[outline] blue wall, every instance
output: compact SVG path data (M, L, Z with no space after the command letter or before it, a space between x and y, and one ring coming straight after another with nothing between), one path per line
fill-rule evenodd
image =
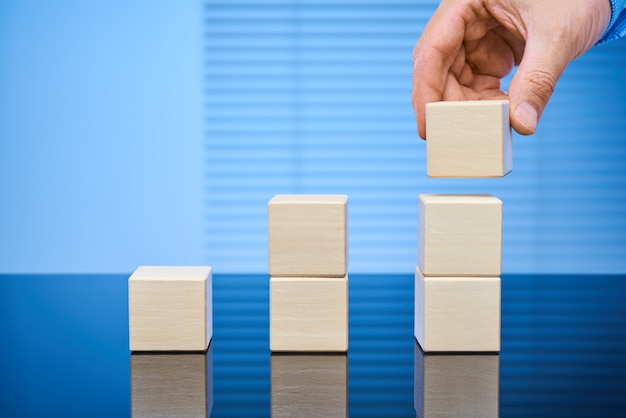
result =
M200 2L144 1L94 1L68 0L54 1L20 0L0 2L0 272L129 272L141 264L199 264L207 262L203 228L202 9Z
M219 272L266 272L266 203L274 193L348 193L350 197L350 272L412 272L417 262L417 194L422 193L494 193L505 202L503 264L504 272L626 272L626 72L626 40L593 49L568 67L534 137L514 137L514 171L502 180L437 180L425 178L424 143L417 138L410 102L411 49L437 2L416 0L266 1L239 0L103 2L67 0L51 3L45 1L0 1L0 272L130 272L139 264L211 264Z

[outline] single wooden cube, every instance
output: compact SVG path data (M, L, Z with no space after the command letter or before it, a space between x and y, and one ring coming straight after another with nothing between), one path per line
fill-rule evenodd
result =
M480 100L476 101L448 101L428 103L426 107L426 125L427 173L429 177L502 177L512 170L512 151L511 130L509 120L509 102L504 100Z
M212 337L212 276L210 267L165 267L141 266L128 279L129 317L129 333L130 351L193 351L206 350Z
M347 195L301 195L277 195L268 202L268 235L269 257L269 274L274 277L292 277L296 276L317 277L344 277L347 273Z
M132 353L130 357L130 374L131 414L132 418L147 417L209 417L213 404L213 374L212 347L205 353L171 353L167 354L143 353Z
M419 344L425 352L500 352L501 284L500 278L490 277L427 277L417 268L415 274L415 311L414 334Z
M346 275L342 278L296 277L270 277L270 351L305 352L345 352L348 348L348 279Z
M347 358L346 354L279 354L273 353L271 357L271 414L272 418L311 417L348 417L348 394L347 385L348 381Z
M487 276L500 277L502 266L502 201L490 195L446 195L424 194L419 196L418 219L418 266L426 276Z
M423 418L444 417L497 418L499 414L499 367L500 359L498 354L426 354L415 344L414 377L414 406L418 417Z

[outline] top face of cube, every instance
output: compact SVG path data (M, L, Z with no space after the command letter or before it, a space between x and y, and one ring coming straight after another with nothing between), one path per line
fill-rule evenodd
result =
M502 201L493 195L485 194L421 194L419 197L421 204L426 205L432 204L449 205L479 205L492 204L502 206Z
M421 271L427 276L471 276L496 277L501 274L502 230L502 201L491 195L420 195L418 216L418 264Z
M344 277L347 272L347 195L277 195L268 202L268 238L269 272L271 276Z
M428 103L426 107L426 125L427 173L429 177L450 177L455 178L468 177L502 177L512 170L512 154L511 131L509 119L509 102L504 100L479 100L477 101L449 101Z
M314 205L327 204L331 204L346 205L348 199L348 195L338 194L277 194L269 201L269 205L276 204L310 204Z
M135 270L130 279L134 281L186 280L191 281L204 281L211 273L211 267L207 266L140 266Z

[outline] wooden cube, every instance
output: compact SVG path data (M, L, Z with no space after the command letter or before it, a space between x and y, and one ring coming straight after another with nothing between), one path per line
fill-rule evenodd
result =
M348 381L347 358L346 354L305 354L279 354L273 353L271 357L271 414L272 418L289 417L348 417L348 394L347 385Z
M210 267L164 267L142 266L135 271L128 280L129 316L129 333L130 349L134 351L191 351L206 350L212 337L212 276Z
M418 266L426 276L490 276L497 277L501 276L502 256L502 201L490 195L443 195L425 194L419 196L418 219Z
M287 277L302 276L313 277L344 277L347 273L347 195L277 195L268 202L269 274L274 277L282 276Z
M415 274L415 311L414 334L419 344L425 352L500 352L501 284L500 278L490 277L427 277L417 268Z
M345 352L348 348L348 279L346 275L342 278L330 278L270 277L270 351L315 352Z
M415 344L414 379L414 406L418 417L423 418L444 417L497 418L499 414L499 367L500 359L498 354L426 354Z
M212 348L205 353L177 353L173 354L137 353L132 353L130 357L130 368L131 414L132 418L149 417L209 417L213 404L213 375Z
M429 177L502 177L512 170L512 151L511 130L509 120L509 102L502 100L481 100L477 101L448 101L429 103L426 107L426 125L427 173Z

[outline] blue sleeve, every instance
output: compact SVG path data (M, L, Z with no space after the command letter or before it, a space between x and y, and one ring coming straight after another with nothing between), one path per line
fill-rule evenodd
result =
M603 35L597 43L600 44L608 42L622 37L626 35L626 10L624 7L625 0L610 0L612 12L610 24Z

